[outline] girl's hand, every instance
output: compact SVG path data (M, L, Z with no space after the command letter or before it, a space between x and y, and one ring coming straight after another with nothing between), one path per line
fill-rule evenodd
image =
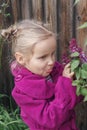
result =
M63 76L67 77L68 78L73 79L74 73L75 72L71 72L70 63L68 63L64 68L63 72Z

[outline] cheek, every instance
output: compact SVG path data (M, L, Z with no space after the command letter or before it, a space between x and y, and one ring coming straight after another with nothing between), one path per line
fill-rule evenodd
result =
M39 72L43 72L46 68L47 67L47 63L43 61L35 59L34 59L29 62L29 66L35 71Z
M40 68L46 68L47 67L47 63L43 61L42 62L41 61L39 65L42 67Z
M39 61L35 60L32 62L31 63L31 67L33 67L33 69L37 71L41 70L41 63Z
M36 67L36 71L40 74L44 73L44 72L46 68L46 63L45 65L42 61L42 64L40 61L39 65L37 62Z

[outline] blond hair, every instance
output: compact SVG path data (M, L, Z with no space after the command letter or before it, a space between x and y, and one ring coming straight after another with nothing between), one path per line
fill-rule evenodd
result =
M11 26L7 29L3 30L2 31L1 35L9 41L11 41L12 45L12 51L13 57L16 52L20 52L24 54L26 54L32 51L32 49L36 43L41 42L39 41L44 40L48 38L53 35L53 33L44 27L40 24L38 24L33 21L28 20L24 20L20 22L15 24L16 25Z

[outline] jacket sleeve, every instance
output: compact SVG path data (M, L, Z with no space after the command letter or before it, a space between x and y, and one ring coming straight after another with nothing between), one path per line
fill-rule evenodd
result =
M67 78L60 76L55 87L55 91L54 93L55 95L54 100L50 101L49 99L44 99L34 98L26 93L25 93L18 88L16 86L12 92L12 95L16 102L18 104L22 111L24 111L27 116L29 116L39 124L46 127L50 128L54 128L56 126L60 127L62 124L70 119L72 114L72 109L74 108L76 100L75 90L74 89L71 85L71 80Z

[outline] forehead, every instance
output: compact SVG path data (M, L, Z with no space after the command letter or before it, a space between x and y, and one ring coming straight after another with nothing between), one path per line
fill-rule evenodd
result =
M41 41L35 45L34 50L34 54L35 52L45 54L43 53L48 53L52 51L55 51L56 49L56 41L55 37L52 36L47 39L42 41Z

